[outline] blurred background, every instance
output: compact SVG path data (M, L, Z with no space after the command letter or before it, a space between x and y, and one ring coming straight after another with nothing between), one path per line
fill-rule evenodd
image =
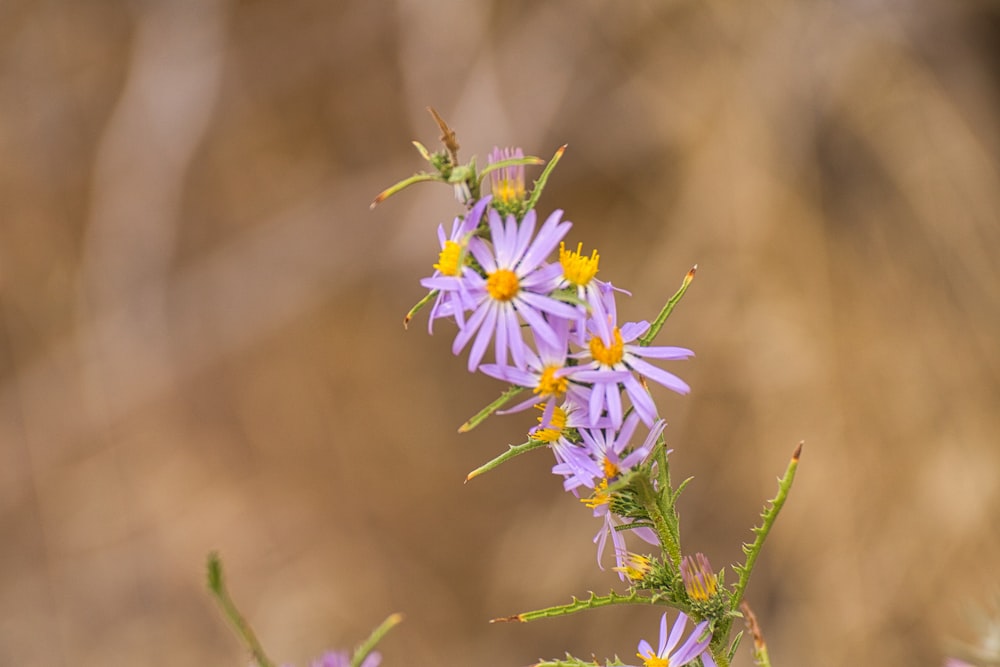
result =
M635 294L619 306L625 320L651 318L695 262L699 275L658 341L696 349L697 358L668 366L694 387L688 398L657 392L678 479L696 477L680 501L686 548L729 568L799 440L806 442L797 482L748 589L776 665L939 665L951 638L974 639L964 611L990 602L1000 588L1000 173L1000 5L995 0L701 1L224 0L63 2L2 0L0 18L0 665L245 665L248 658L204 590L204 557L219 549L234 593L273 658L302 666L328 647L351 647L392 611L407 617L382 645L386 665L521 665L564 654L633 657L639 638L656 639L659 610L623 607L525 625L488 625L487 620L619 586L617 577L596 567L590 513L562 491L546 452L536 452L463 486L465 473L523 438L535 415L500 417L461 437L455 429L502 389L451 356L448 325L427 337L423 313L406 332L400 323L437 258L436 226L461 212L447 187L422 184L368 211L375 193L422 168L413 138L435 149L439 132L424 108L433 104L457 131L464 159L509 144L545 158L569 143L539 208L563 208L575 225L567 240L601 252L601 275Z

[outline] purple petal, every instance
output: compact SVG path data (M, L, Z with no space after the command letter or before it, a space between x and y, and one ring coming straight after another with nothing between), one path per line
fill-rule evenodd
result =
M549 217L540 229L535 241L521 260L521 266L529 270L540 264L548 257L573 225L568 222L559 223L562 210L556 210Z
M625 360L627 364L641 375L648 378L677 393L682 394L687 394L691 391L689 385L673 374L652 365L632 355L626 355Z
M517 235L515 244L512 250L511 265L520 264L522 257L529 246L534 233L536 222L536 215L533 208L525 216L521 222Z
M474 237L469 240L468 249L469 251L487 274L491 273L497 270L497 263L489 246L482 238Z
M695 356L694 352L688 348L665 346L651 346L645 347L628 345L625 349L637 356L673 360L677 360L688 359Z
M470 372L474 372L482 359L486 348L493 334L493 330L495 329L497 316L496 309L491 302L483 305L485 312L485 317L470 351L470 355L468 363L468 368Z

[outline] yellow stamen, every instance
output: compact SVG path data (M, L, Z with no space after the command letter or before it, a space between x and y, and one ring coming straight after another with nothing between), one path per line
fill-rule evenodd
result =
M568 387L568 379L564 377L558 377L554 374L563 367L556 365L546 365L543 370L537 385L533 390L533 392L542 396L560 396L566 392Z
M492 298L498 301L510 301L516 296L520 288L518 279L515 273L508 269L500 269L490 274L487 279L487 291Z
M560 243L559 260L563 269L563 276L571 283L578 286L586 286L595 276L598 271L599 257L597 250L593 250L592 254L589 258L582 256L582 241L576 251L567 251L564 243Z
M594 509L598 506L608 504L610 500L610 495L607 490L608 486L607 480L605 479L600 482L595 489L593 495L588 498L581 498L580 501L590 509Z
M462 254L461 246L453 240L447 240L439 255L438 263L432 266L443 275L452 276L458 276L461 268Z
M591 338L589 345L591 354L596 361L605 366L614 366L622 361L624 350L624 346L622 337L619 329L616 326L613 331L614 341L610 347L606 347L600 336L596 335Z
M523 180L501 178L493 183L492 191L495 199L499 200L504 203L514 203L525 199L525 185Z
M695 601L706 601L715 596L717 592L717 576L712 570L708 559L701 553L697 553L694 557L686 555L681 564L681 572L684 585L689 598Z
M548 427L538 430L531 434L532 438L550 443L555 442L560 438L566 425L567 417L566 413L561 407L555 407ZM544 410L544 405L538 405L537 407ZM539 417L537 421L542 422L543 417Z
M649 557L628 552L624 566L614 567L613 570L624 573L630 581L635 582L642 581L652 570L652 565Z
M618 466L607 457L605 457L603 463L603 468L606 479L612 479L618 476L619 470Z
M670 667L670 663L669 658L660 658L654 654L646 655L639 653L635 654L643 660L645 667Z

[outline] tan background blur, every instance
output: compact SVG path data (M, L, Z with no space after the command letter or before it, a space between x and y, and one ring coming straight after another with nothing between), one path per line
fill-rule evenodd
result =
M302 665L329 646L350 646L393 610L408 618L384 643L385 665L521 665L563 653L632 656L639 638L655 640L658 612L648 608L613 609L525 626L490 626L486 620L618 585L612 573L597 571L591 537L598 525L560 487L541 451L463 487L464 473L521 438L532 416L500 418L465 436L454 429L501 388L451 356L449 326L428 338L423 315L408 332L400 324L437 255L434 227L459 212L446 187L423 185L367 211L376 192L422 167L410 139L434 146L438 134L424 108L434 104L459 132L464 158L512 143L545 157L569 143L540 208L561 207L575 224L568 240L602 252L601 276L635 292L621 307L626 319L650 318L695 262L699 277L660 340L696 349L697 359L670 366L694 387L689 398L658 393L678 476L696 475L681 503L686 549L706 551L716 568L732 563L797 441L807 440L797 485L748 590L778 666L937 665L947 637L968 637L962 613L1000 590L1000 175L1000 5L990 0L492 2L291 0L158 2L4 2L0 20L0 665L243 665L247 658L202 589L205 554L220 549L235 593L274 658Z

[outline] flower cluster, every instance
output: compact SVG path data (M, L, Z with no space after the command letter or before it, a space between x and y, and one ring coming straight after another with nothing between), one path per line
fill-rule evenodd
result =
M540 222L526 189L522 149L494 149L489 158L491 192L471 202L466 214L455 219L448 234L443 225L438 227L440 250L432 275L420 281L433 299L428 329L439 319L453 320L458 329L451 350L457 355L468 349L467 367L531 392L530 397L500 412L511 413L538 406L543 414L529 436L550 446L557 461L552 471L562 476L566 490L578 495L604 524L596 537L599 563L609 536L620 567L626 554L621 518L609 509L610 487L624 475L647 462L665 427L646 385L650 380L681 394L689 392L688 384L648 360L680 360L694 355L688 348L649 346L650 322L619 322L616 298L625 292L597 278L600 257L596 249L585 254L582 243L569 250L564 240L572 225L557 209ZM658 543L654 531L640 527L633 532L652 544ZM640 423L648 429L644 439L635 437Z
M798 445L779 484L777 496L766 503L752 543L743 545L746 561L732 566L736 581L729 587L701 553L684 556L676 501L689 479L675 486L670 479L670 454L663 437L666 424L648 388L654 383L683 395L690 387L661 364L694 356L689 348L652 345L695 275L693 267L653 321L627 321L619 316L618 299L630 293L599 277L600 253L568 238L572 225L559 209L542 216L536 209L542 190L565 148L560 148L548 163L517 148L494 149L481 172L474 161L458 163L456 133L431 109L442 134L443 151L432 153L417 141L413 143L434 170L420 172L382 191L371 206L415 183L435 181L451 185L466 208L448 227L438 226L439 252L431 274L420 281L429 292L406 315L407 324L419 309L429 305L428 330L441 320L454 324L453 354L467 356L467 368L511 385L495 400L461 426L460 433L470 430L492 415L539 410L538 425L528 431L526 442L513 446L467 475L469 480L525 452L547 447L556 459L551 470L562 479L563 488L587 507L602 524L594 538L599 566L609 540L613 546L616 572L628 591L576 598L569 603L495 619L500 622L523 622L617 604L669 605L680 612L670 629L664 614L658 648L642 640L637 651L643 667L728 667L740 638L728 645L735 618L752 616L743 599L755 561L792 485L802 445ZM657 547L658 555L642 555L626 550L627 532ZM563 660L539 662L536 667L589 667L595 663L568 656ZM769 665L761 633L754 631L755 663ZM524 166L547 164L530 189L526 184ZM684 640L688 618L697 624Z

